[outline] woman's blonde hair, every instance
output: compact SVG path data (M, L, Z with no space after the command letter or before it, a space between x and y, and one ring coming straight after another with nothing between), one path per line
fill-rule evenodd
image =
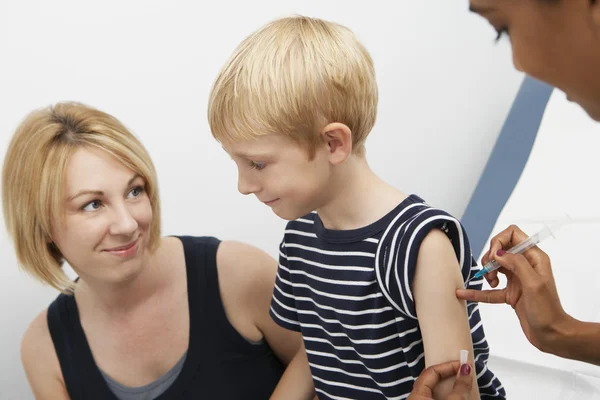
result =
M112 116L83 104L72 102L65 102L31 112L18 127L9 145L4 162L2 176L2 197L3 211L8 233L12 237L19 264L28 272L40 280L63 292L71 292L75 285L62 270L63 257L59 250L52 242L52 221L64 216L64 183L66 167L72 154L79 148L84 147L99 149L108 153L145 179L147 192L152 206L153 217L149 234L149 249L155 249L160 239L160 207L155 169L147 151L138 139L122 124Z
M328 123L337 122L347 125L352 133L354 152L362 152L364 143L376 120L378 93L373 62L368 52L349 29L333 22L299 16L280 19L265 25L242 42L222 69L213 86L209 99L208 118L213 136L219 141L238 141L269 134L283 134L307 149L311 155L321 139L319 133Z

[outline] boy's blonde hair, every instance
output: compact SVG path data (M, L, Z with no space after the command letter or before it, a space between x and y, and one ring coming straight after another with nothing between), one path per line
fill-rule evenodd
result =
M59 104L34 111L27 116L17 129L9 145L3 167L2 178L2 195L3 211L8 233L13 239L18 261L25 270L42 281L65 293L72 292L74 284L62 270L63 256L52 242L52 222L64 215L64 193L66 169L71 156L78 148L85 147L100 149L112 155L127 167L142 176L146 182L146 188L152 207L153 217L149 234L149 249L155 249L160 240L160 205L158 196L157 177L153 164L146 150L138 139L114 117L82 104L69 102Z
M277 20L264 26L243 41L221 71L214 84L209 99L208 118L213 136L220 141L238 141L270 134L283 134L306 148L311 156L320 140L320 132L328 123L337 122L347 125L352 130L353 152L362 154L365 141L376 120L378 93L373 62L368 52L349 29L336 23L305 17L291 17Z

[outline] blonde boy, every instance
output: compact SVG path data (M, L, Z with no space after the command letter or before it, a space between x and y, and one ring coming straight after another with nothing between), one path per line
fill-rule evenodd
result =
M302 332L306 351L299 353L290 366L295 372L295 390L278 394L285 398L310 398L313 384L320 399L406 398L424 366L454 359L461 349L474 350L478 385L473 386L472 399L482 394L503 399L505 394L500 383L486 365L488 350L477 306L457 301L454 289L465 286L474 265L465 231L458 221L443 211L429 207L419 196L405 194L381 180L370 169L366 159L365 142L376 120L378 92L372 58L349 29L332 22L304 17L276 19L246 38L223 68L211 92L208 115L212 133L239 167L238 189L243 194L253 194L279 217L289 220L280 249L280 263L270 314L283 327ZM438 387L437 395L445 397L452 387L452 380ZM481 280L468 286L481 287Z

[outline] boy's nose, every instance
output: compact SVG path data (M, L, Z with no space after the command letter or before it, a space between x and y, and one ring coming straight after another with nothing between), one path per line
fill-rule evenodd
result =
M252 182L241 175L238 178L238 190L241 194L246 195L252 194L257 192L259 188L258 185Z

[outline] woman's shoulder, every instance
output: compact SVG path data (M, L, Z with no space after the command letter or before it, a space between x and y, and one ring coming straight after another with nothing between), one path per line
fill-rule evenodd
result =
M223 276L231 279L233 284L239 285L241 287L250 289L257 284L261 286L265 280L269 281L271 291L277 269L277 262L268 254L264 251L252 245L241 242L228 240L224 240L220 244L217 251L217 266L219 273L219 277Z
M217 253L217 267L220 286L224 300L231 296L235 296L236 300L243 304L247 311L253 313L262 313L265 301L269 301L271 297L277 272L277 262L265 252L251 245L235 241L222 241Z
M249 244L232 240L223 240L210 236L173 236L163 238L163 248L170 250L159 252L161 258L172 258L175 252L185 253L187 262L198 257L204 258L205 251L215 252L216 268L221 289L227 290L231 288L241 296L250 296L254 293L264 291L266 285L271 293L277 270L277 263L274 258L261 249Z
M48 309L45 309L32 320L25 332L21 341L21 358L28 380L36 398L51 398L46 396L53 396L58 399L64 398L68 398L66 392L59 362L50 333L48 325Z
M260 329L264 320L269 317L268 311L278 265L275 260L263 251L251 245L235 241L222 241L217 252L217 271L220 295L227 317L234 328L244 337L252 341L259 341L264 337Z
M53 347L47 320L48 313L48 309L46 308L33 319L28 326L22 339L22 350L27 350L34 347L44 351L48 344Z

